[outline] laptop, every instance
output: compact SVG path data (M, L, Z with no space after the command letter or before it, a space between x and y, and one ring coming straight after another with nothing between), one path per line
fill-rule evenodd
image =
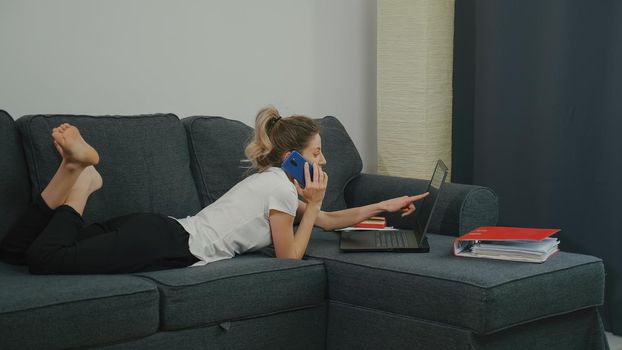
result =
M439 196L448 173L448 169L442 160L438 160L433 174L428 186L429 195L423 199L423 202L410 217L413 222L414 230L380 231L345 231L341 233L340 242L340 249L345 252L376 251L417 252L429 252L429 245L426 238L426 233Z

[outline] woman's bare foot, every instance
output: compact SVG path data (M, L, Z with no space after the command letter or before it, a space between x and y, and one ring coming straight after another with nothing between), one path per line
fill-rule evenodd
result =
M74 165L78 167L86 167L90 165L95 165L99 163L99 156L96 150L85 141L76 127L66 123L65 123L53 129L52 136L56 147L63 158L63 161L70 166Z
M73 201L78 200L78 204L88 198L88 195L101 187L102 183L101 177L91 165L95 165L99 162L99 156L96 150L87 143L81 136L77 128L65 123L53 129L52 136L54 140L54 145L63 159L55 174L40 195L49 208L54 209L68 202L71 196ZM90 166L92 170L83 171ZM80 185L76 185L80 177Z
M100 189L103 185L103 180L99 172L95 168L94 166L87 166L83 171L79 178L78 178L77 182L81 182L81 178L85 178L88 182L88 190L89 194L90 194Z
M72 187L70 191L70 195L74 192L79 192L80 194L88 196L102 187L103 181L101 176L94 166L88 166L83 169L81 173Z
M81 215L82 215L87 202L90 195L102 187L103 181L101 176L93 166L88 166L84 168L69 192L64 204L72 207Z

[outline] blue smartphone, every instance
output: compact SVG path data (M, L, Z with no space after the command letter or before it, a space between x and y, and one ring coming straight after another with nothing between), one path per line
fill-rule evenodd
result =
M305 188L305 180L304 165L307 161L300 153L295 150L293 150L286 159L282 162L281 167L286 173L295 178L302 188ZM309 163L310 178L313 179L313 168L311 163Z

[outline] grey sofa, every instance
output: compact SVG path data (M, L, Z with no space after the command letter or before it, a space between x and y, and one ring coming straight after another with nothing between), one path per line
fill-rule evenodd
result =
M116 349L521 349L607 349L607 345L597 307L603 303L604 277L602 261L593 257L562 252L540 265L452 257L451 238L476 226L497 223L497 196L488 188L448 183L435 214L429 238L431 249L429 254L341 253L337 247L338 233L315 230L304 261L276 260L271 249L200 267L124 275L31 276L25 267L0 263L0 349L91 348ZM86 221L97 221L131 212L157 212L179 217L193 214L219 197L247 174L240 161L252 129L243 123L219 117L191 117L180 120L173 114L130 116L81 116L29 115L15 121L3 110L0 114L0 182L0 240L24 212L33 196L40 192L51 177L60 160L50 141L50 129L64 121L78 126L87 140L100 151L101 162L97 167L104 179L104 187L93 195L85 211ZM319 119L330 182L323 209L336 210L410 193L423 192L427 181L361 173L361 160L345 129L334 117ZM407 228L408 222L389 214L389 223Z

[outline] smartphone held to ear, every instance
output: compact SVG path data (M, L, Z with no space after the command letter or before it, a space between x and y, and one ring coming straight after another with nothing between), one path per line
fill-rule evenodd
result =
M307 162L301 154L295 150L293 150L286 159L282 162L281 167L284 171L295 179L296 179L302 188L305 188L306 182L305 180L304 165ZM313 168L310 162L309 165L310 178L313 179Z

